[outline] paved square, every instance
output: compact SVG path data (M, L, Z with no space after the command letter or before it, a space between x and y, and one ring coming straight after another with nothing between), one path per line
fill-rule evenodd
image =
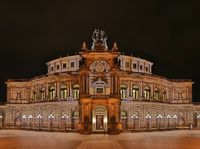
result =
M130 133L123 133L119 135L107 135L101 134L85 135L81 135L77 133L69 133L47 132L27 131L17 130L0 130L0 149L162 149L200 149L200 130L188 130L174 131L152 132Z

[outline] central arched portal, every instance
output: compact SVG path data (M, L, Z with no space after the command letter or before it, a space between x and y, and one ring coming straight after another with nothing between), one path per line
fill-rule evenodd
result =
M107 112L107 108L105 106L99 105L95 107L94 108L92 114L92 130L95 131L103 131L107 130L107 124L108 120L106 119L108 119Z

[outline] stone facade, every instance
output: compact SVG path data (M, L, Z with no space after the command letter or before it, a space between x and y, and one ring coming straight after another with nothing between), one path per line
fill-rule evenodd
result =
M200 127L200 106L192 104L192 86L193 82L190 80L173 80L152 74L153 63L143 59L132 56L121 55L115 42L113 48L109 51L106 41L107 37L103 31L95 30L92 37L93 41L91 50L87 48L86 43L83 43L81 52L77 55L64 57L53 60L47 63L48 74L25 80L9 80L6 82L7 86L7 103L0 106L0 128L15 128L64 131L69 130L76 130L82 132L95 132L108 131L112 133L119 132L126 129L135 130L169 129L190 127L191 123L195 127Z

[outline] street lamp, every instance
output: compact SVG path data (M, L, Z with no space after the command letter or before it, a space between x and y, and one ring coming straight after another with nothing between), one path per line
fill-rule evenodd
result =
M50 121L50 129L52 132L53 120L55 117L55 116L51 113L48 117Z
M26 115L24 115L22 116L23 122L23 127L25 130L25 127Z
M147 130L151 129L150 128L150 122L151 118L152 118L150 114L147 114L145 118L147 119Z
M64 114L64 116L63 114L61 118L65 120L65 130L66 132L66 127L67 119L70 117L66 114Z
M177 115L173 115L173 118L172 116L174 123L174 129L176 129L177 117Z
M169 130L170 126L170 122L171 116L170 115L166 115L168 116L166 117L168 122L167 123L167 127Z
M31 122L33 117L34 116L30 115L29 115L28 119L29 117L29 122L30 128L31 130Z
M135 125L136 121L139 117L135 114L134 113L131 117L133 120L133 132L135 129Z
M161 114L160 114L156 117L158 121L158 129L160 129L161 125L161 119L163 118Z
M39 121L39 129L40 131L41 123L42 118L43 118L41 114L40 113L37 117Z

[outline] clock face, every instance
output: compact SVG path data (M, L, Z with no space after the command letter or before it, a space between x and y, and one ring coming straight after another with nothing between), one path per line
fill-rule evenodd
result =
M96 65L96 71L99 72L103 72L104 68L104 65L101 63L100 63Z

